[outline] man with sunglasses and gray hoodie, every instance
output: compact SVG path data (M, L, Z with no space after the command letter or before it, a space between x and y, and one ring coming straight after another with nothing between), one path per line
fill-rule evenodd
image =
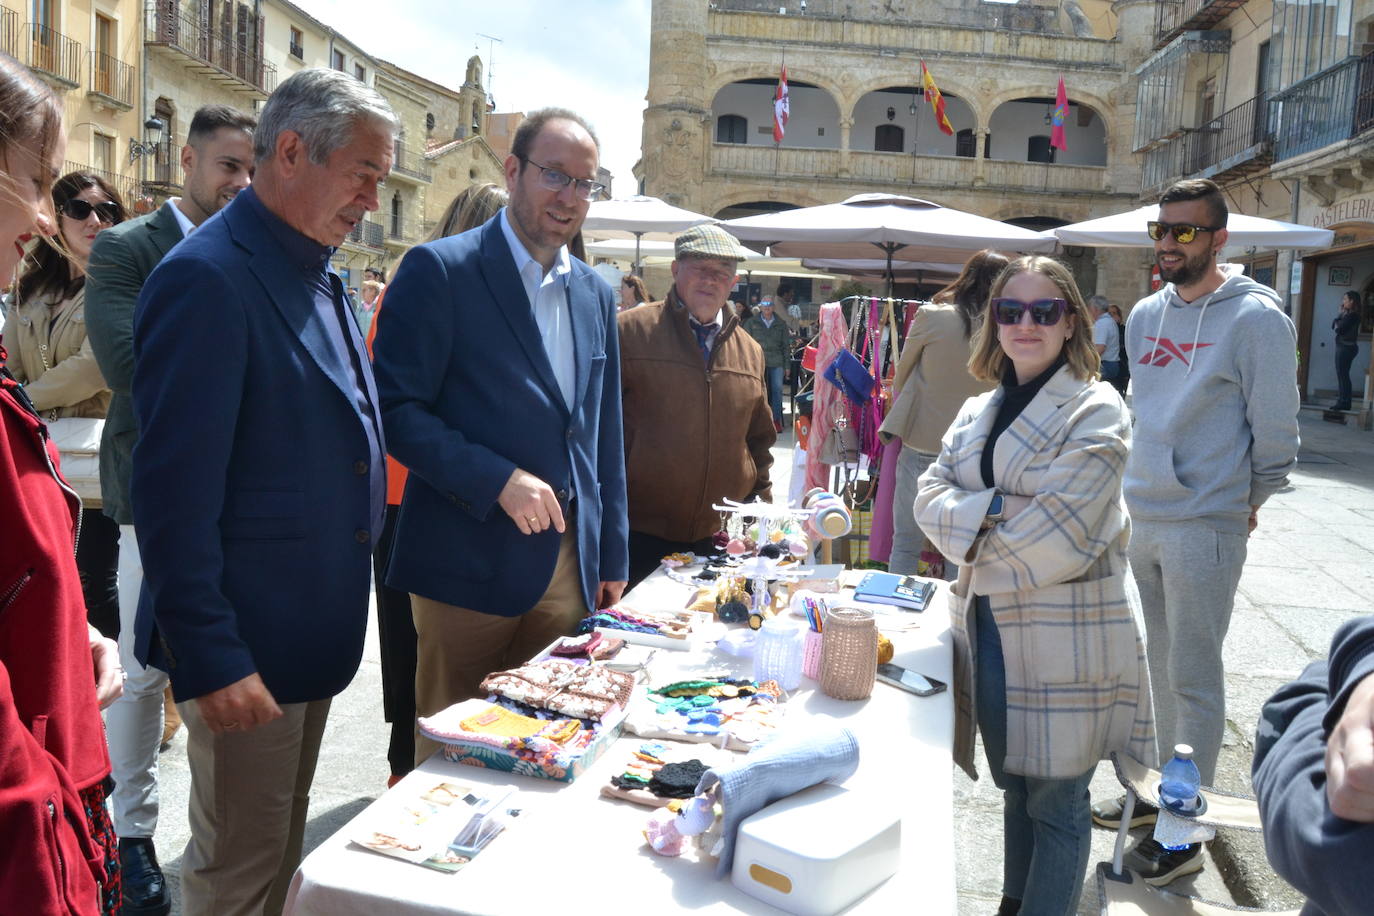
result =
M1295 329L1276 292L1244 275L1237 265L1219 265L1216 258L1227 242L1227 207L1219 186L1203 179L1178 181L1162 194L1158 220L1148 224L1164 288L1137 303L1126 324L1126 350L1133 355L1135 425L1123 488L1132 523L1129 559L1141 595L1160 752L1166 760L1177 744L1191 744L1204 786L1212 784L1225 724L1222 648L1246 554L1248 534L1257 527L1259 507L1286 484L1299 448ZM1203 868L1200 843L1171 851L1149 837L1132 851L1130 866L1157 886ZM1120 824L1124 799L1114 799L1093 806L1093 820L1111 828ZM1134 826L1154 822L1154 808L1140 802L1129 815Z

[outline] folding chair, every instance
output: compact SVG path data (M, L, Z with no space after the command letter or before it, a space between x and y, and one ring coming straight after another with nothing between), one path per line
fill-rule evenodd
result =
M1112 863L1099 863L1096 874L1102 916L1219 916L1236 913L1267 913L1276 916L1299 916L1299 910L1260 910L1215 902L1150 886L1123 866L1124 851L1130 827L1130 818L1123 818L1116 840ZM1233 794L1209 787L1202 787L1201 794L1204 803L1194 819L1198 822L1215 828L1263 832L1254 797ZM1123 812L1133 811L1138 796L1156 803L1161 774L1128 755L1112 752L1111 758L1118 780L1127 792Z

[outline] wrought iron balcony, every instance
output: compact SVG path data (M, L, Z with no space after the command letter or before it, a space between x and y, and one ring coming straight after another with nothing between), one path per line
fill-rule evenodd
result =
M81 78L81 44L47 26L37 23L29 23L25 26L24 43L26 55L23 61L33 70L64 88L78 88Z
M431 163L423 155L408 151L398 144L394 152L391 174L392 179L408 179L412 182L419 182L430 183L432 179L432 170Z
M63 175L73 172L82 172L97 176L102 179L119 194L122 202L132 217L135 204L140 195L138 179L133 175L123 175L95 168L85 163L70 160L66 160L63 165Z
M7 8L0 7L0 52L6 53L18 60L23 58L20 35L21 31L18 12Z
M180 148L171 137L166 137L156 145L154 154L150 157L143 157L140 161L147 163L143 166L146 183L151 187L169 194L179 191L184 184L184 177L180 162Z
M134 84L135 71L133 67L111 55L92 50L89 55L89 93L94 96L98 102L124 110L131 110L134 104L135 95Z
M1221 181L1246 176L1262 170L1273 161L1273 121L1268 94L1260 94L1199 127L1188 129L1183 138L1183 173L1191 177L1205 177Z
M231 90L266 96L274 90L276 82L276 68L265 61L262 54L251 37L251 29L243 40L236 39L234 26L226 21L212 25L208 19L197 19L183 14L177 4L168 0L157 0L145 7L145 44L151 48L162 48L180 58L190 69L201 73ZM255 27L262 29L261 19Z
M1156 48L1162 47L1185 31L1211 29L1232 12L1244 4L1247 0L1159 0L1156 5Z
M1275 95L1276 123L1275 160L1282 161L1349 139L1374 127L1374 51L1361 58L1352 57Z
M346 241L355 244L379 250L384 247L384 231L381 225L368 219L363 219L347 234Z

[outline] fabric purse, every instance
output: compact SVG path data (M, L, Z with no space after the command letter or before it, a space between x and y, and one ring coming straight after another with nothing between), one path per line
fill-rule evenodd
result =
M841 406L836 404L831 424L822 443L818 458L821 463L832 465L856 464L859 456L859 440L857 431L849 424Z
M873 377L860 359L848 348L843 348L824 371L824 378L836 386L850 402L860 405L866 405L871 399L875 382Z
M47 426L49 438L60 452L60 471L62 476L84 501L101 499L99 464L99 450L105 420L98 418L78 418L72 417L48 421Z

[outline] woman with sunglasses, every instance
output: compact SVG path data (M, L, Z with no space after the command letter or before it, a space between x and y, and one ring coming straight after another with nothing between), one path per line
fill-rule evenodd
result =
M79 529L78 500L55 473L56 452L46 438L43 423L24 391L5 368L5 348L0 346L0 799L0 913L91 915L118 912L121 901L116 840L105 801L110 767L99 710L119 696L122 686L116 646L86 624L73 552ZM31 239L57 231L50 190L65 151L61 101L23 65L0 52L0 276L11 276Z
M86 336L84 313L85 268L96 234L128 217L117 193L100 176L74 171L56 180L51 191L58 231L54 238L42 238L15 287L15 300L4 323L3 338L9 352L9 368L46 422L66 418L104 418L112 396L101 374ZM119 627L117 580L118 525L102 513L99 498L83 498L82 531L77 558L89 621L107 637L116 638Z
M945 435L940 456L920 479L915 511L918 524L959 571L951 603L956 695L955 761L975 779L974 732L981 733L992 778L1004 794L1004 872L1000 916L1065 916L1076 912L1090 849L1089 783L1098 761L1117 749L1152 765L1157 759L1138 599L1126 558L1129 524L1122 496L1122 479L1128 450L1129 420L1119 393L1098 378L1100 360L1091 339L1091 318L1067 267L1049 258L1030 256L1013 261L994 282L986 318L975 333L969 371L999 388L968 400Z

